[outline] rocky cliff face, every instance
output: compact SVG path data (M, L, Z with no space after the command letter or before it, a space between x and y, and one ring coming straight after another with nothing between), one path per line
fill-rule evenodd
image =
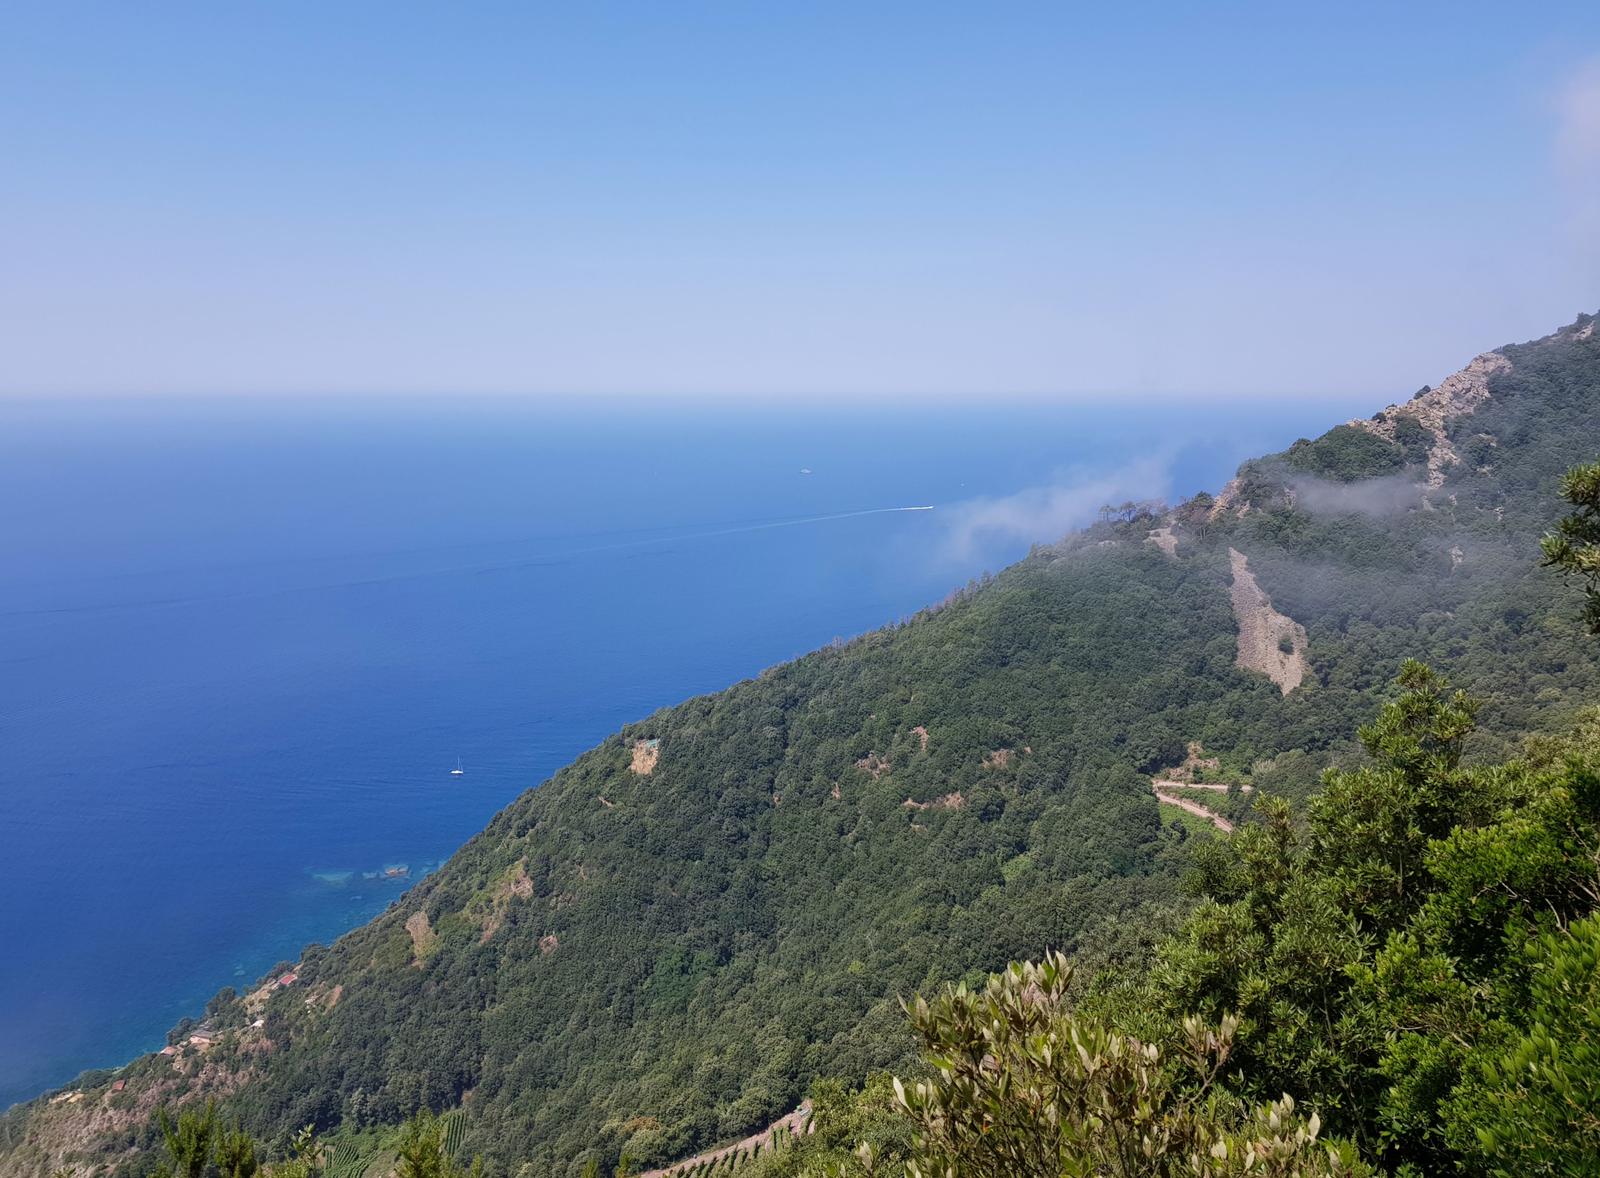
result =
M1407 417L1414 419L1433 436L1427 459L1429 488L1437 488L1443 484L1447 468L1460 460L1449 439L1448 428L1450 420L1471 414L1490 398L1489 378L1512 369L1511 361L1499 352L1488 352L1477 357L1464 368L1447 377L1436 386L1422 391L1405 405L1391 405L1369 419L1354 420L1347 424L1396 442L1400 421Z

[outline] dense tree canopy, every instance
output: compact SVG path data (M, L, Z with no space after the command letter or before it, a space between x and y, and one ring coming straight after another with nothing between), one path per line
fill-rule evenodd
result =
M1158 1130L1184 1142L1255 1139L1257 1113L1347 1142L1383 1166L1505 1166L1561 1136L1562 1107L1538 1077L1582 1087L1562 1044L1593 1040L1569 980L1582 975L1591 818L1587 736L1517 760L1523 734L1564 728L1600 693L1600 648L1578 638L1582 606L1538 561L1537 536L1562 526L1561 475L1600 432L1600 338L1573 329L1504 352L1487 401L1444 427L1458 461L1428 484L1420 418L1384 438L1352 426L1246 465L1231 491L1161 513L1134 503L907 622L822 651L632 725L522 797L383 917L298 961L294 983L219 995L206 1010L204 1052L179 1033L177 1053L79 1081L101 1118L82 1131L80 1106L41 1101L0 1117L0 1160L22 1174L46 1173L60 1157L133 1176L152 1171L162 1151L152 1101L190 1110L210 1097L280 1165L305 1126L346 1159L373 1157L418 1113L455 1117L453 1163L480 1153L490 1171L544 1176L663 1163L767 1124L813 1091L820 1143L863 1134L934 1160L962 1156L957 1138L927 1139L926 1109L897 1108L880 1079L847 1098L864 1076L915 1075L918 1033L931 1053L930 1024L907 1026L897 1001L1059 949L1081 964L1076 997L1059 1016L1119 1060L1158 1050L1143 1074ZM1306 678L1291 692L1239 665L1230 549L1241 553L1273 607L1306 629ZM1177 822L1151 793L1151 777L1180 765L1198 744L1234 790L1214 803L1243 827L1226 845ZM1182 1035L1188 1016L1228 1035L1226 1066L1198 1098ZM1491 1102L1528 1110L1515 1131L1483 1117ZM1120 1100L1132 1089L1087 1086L1064 1100ZM1478 703L1444 689L1438 673L1470 687Z
M825 1173L999 1175L1361 1174L1372 1164L1391 1174L1576 1175L1600 1172L1600 714L1559 741L1535 742L1519 760L1464 768L1459 748L1470 727L1470 704L1417 663L1401 675L1401 694L1362 735L1371 763L1331 774L1301 822L1282 803L1195 864L1194 879L1204 898L1134 969L1104 972L1075 1004L1069 996L1067 960L1055 954L908 1007L924 1049L921 1073L894 1083L899 1124L866 1123L855 1155L827 1131L752 1169L750 1178ZM826 1131L839 1103L818 1101L817 1119ZM869 1086L857 1100L868 1108L883 1099Z

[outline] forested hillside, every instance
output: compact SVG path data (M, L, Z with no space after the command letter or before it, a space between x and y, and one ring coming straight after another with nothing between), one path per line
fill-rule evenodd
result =
M1373 717L1406 658L1420 659L1484 700L1464 763L1506 757L1529 731L1562 729L1600 696L1600 649L1582 636L1582 601L1539 565L1539 538L1561 514L1560 475L1600 443L1600 339L1588 315L1550 338L1505 348L1408 403L1247 464L1226 490L1169 509L1128 506L912 619L641 720L527 793L384 916L327 947L308 947L290 982L213 1000L201 1037L0 1117L0 1174L44 1174L64 1162L138 1175L155 1166L156 1107L209 1097L265 1141L308 1125L339 1140L372 1136L423 1109L461 1111L463 1153L481 1153L494 1173L579 1174L589 1162L659 1165L760 1127L795 1107L820 1075L855 1079L910 1061L917 1047L896 999L1059 948L1081 968L1135 959L1194 902L1177 885L1208 836L1155 800L1150 779L1203 754L1215 779L1304 800L1326 767L1365 764L1355 731ZM1241 820L1250 798L1235 789L1215 806ZM1253 576L1261 605L1239 586Z
M1533 737L1515 759L1468 766L1462 756L1478 704L1417 662L1405 664L1392 699L1360 736L1367 757L1359 768L1333 771L1307 808L1263 798L1257 819L1228 840L1198 848L1185 887L1199 899L1173 931L1077 986L1072 962L1058 954L1011 966L978 988L950 987L907 1003L924 1055L892 1081L881 1075L816 1083L807 1132L772 1142L740 1165L741 1178L859 1178L948 1174L968 1178L1155 1178L1332 1178L1337 1175L1591 1175L1600 1165L1600 708L1561 737Z

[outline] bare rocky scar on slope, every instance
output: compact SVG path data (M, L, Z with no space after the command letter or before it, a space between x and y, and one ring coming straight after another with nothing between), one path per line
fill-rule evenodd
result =
M1432 435L1427 459L1427 487L1436 489L1444 483L1446 468L1459 462L1459 456L1450 441L1448 431L1452 419L1470 415L1490 398L1489 378L1511 369L1511 363L1501 352L1488 352L1477 357L1464 368L1448 376L1437 386L1424 390L1405 405L1391 405L1369 419L1353 420L1347 424L1395 442L1399 418L1410 416Z
M1453 419L1469 416L1491 398L1490 378L1510 370L1512 364L1501 352L1487 352L1431 388L1425 389L1405 405L1392 405L1370 418L1347 423L1396 443L1399 421L1408 417L1420 424L1430 436L1425 487L1434 490L1443 484L1447 468L1461 461L1448 436ZM1268 675L1286 696L1303 683L1307 670L1305 655L1307 640L1305 628L1274 609L1250 572L1245 555L1230 547L1233 578L1230 598L1239 627L1237 666ZM1235 478L1220 494L1210 512L1211 519L1226 511L1245 512L1249 507L1236 505L1241 483ZM1170 555L1176 554L1170 526L1152 532L1150 539ZM1460 563L1459 549L1452 549L1452 567Z
M1305 628L1274 609L1269 598L1259 587L1244 555L1230 546L1229 551L1233 577L1230 598L1239 629L1236 663L1241 668L1266 674L1286 696L1301 684L1307 672L1305 653L1308 640Z
M1246 556L1230 546L1229 551L1232 567L1231 605L1239 628L1236 665L1244 669L1265 674L1287 695L1301 685L1307 673L1305 652L1309 639L1305 628L1287 616L1277 612L1249 569ZM1169 557L1177 558L1177 537L1170 522L1150 531L1146 542L1153 544Z

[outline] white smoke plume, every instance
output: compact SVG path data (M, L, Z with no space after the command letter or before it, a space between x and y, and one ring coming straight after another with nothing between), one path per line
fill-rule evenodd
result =
M1400 515L1421 508L1422 489L1401 474L1348 483L1343 483L1311 478L1296 479L1289 485L1296 508L1313 514L1355 514L1383 518Z
M1113 472L1068 474L1050 485L1030 488L1008 496L967 500L939 511L946 530L946 555L953 560L966 562L1011 544L1054 541L1068 532L1093 521L1102 505L1157 498L1166 495L1171 475L1165 462L1148 458L1122 467Z

